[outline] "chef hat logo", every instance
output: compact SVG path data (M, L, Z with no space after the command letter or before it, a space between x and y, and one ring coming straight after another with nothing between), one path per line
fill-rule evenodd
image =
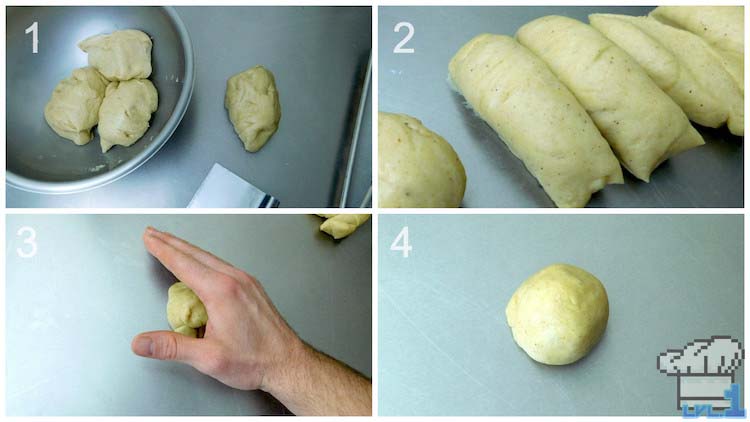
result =
M659 354L657 361L657 369L662 373L672 376L695 375L732 375L741 365L744 358L744 351L740 342L728 336L713 336L709 339L700 339L690 342L681 349L671 349Z

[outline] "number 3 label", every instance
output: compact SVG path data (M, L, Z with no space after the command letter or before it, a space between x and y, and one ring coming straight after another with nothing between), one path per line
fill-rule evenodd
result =
M36 241L36 231L31 227L25 226L20 228L17 232L17 236L22 236L27 235L23 240L24 244L28 245L28 251L20 247L16 249L18 256L22 258L31 258L36 255L38 249Z
M409 258L409 252L413 249L409 242L409 231L408 226L404 226L392 243L389 250L396 251L401 251L404 258Z
M412 48L402 48L410 41L414 34L414 26L409 22L399 22L394 28L394 32L399 33L402 27L407 29L406 35L394 48L392 53L401 54L410 54L416 51Z

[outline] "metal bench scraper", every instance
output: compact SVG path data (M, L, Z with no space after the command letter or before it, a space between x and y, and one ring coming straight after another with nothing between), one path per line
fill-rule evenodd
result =
M215 163L189 203L188 208L275 208L279 206L279 201L274 197L264 192L219 164Z

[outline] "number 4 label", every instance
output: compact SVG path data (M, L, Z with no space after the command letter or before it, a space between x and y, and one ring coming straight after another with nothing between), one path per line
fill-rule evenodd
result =
M409 242L409 231L408 226L404 226L392 243L389 250L396 251L401 251L404 258L409 258L409 252L413 249Z

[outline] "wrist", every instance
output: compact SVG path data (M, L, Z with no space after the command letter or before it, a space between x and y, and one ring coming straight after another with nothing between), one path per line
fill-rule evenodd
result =
M299 378L300 371L304 371L314 352L308 345L295 336L293 340L289 342L285 352L276 357L264 372L264 376L260 386L260 389L276 397L283 396L293 385L295 379Z

